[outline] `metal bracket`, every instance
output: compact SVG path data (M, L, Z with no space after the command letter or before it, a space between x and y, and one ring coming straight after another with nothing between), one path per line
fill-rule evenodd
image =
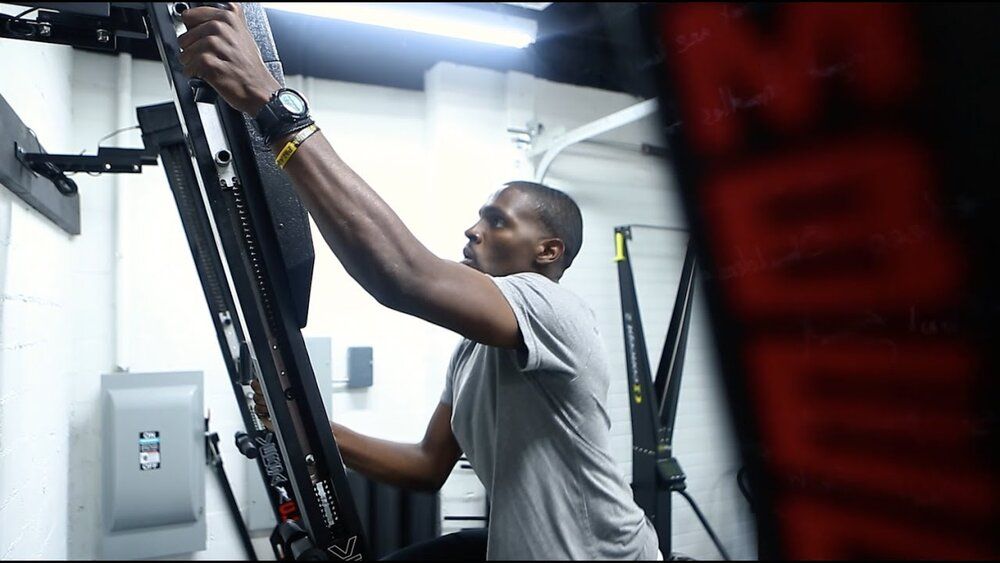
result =
M686 477L677 459L673 457L667 458L661 458L656 460L657 473L666 485L668 489L672 491L676 490L678 491L686 489L685 481Z
M61 194L69 196L77 193L77 184L63 174L69 172L112 173L141 173L142 165L156 165L158 160L156 154L143 149L99 148L97 156L54 154L42 152L28 152L15 141L16 158L34 172L43 176L51 181Z
M0 37L71 46L109 52L116 52L118 38L147 39L149 34L142 11L135 8L143 8L141 3L117 2L113 11L110 3L20 3L27 6L34 6L39 10L36 19L22 19L0 13Z
M67 178L65 183L51 182L45 179L56 175L55 171L47 167L42 170L44 176L30 167L24 157L26 153L43 153L44 151L34 133L20 118L1 95L0 97L0 183L34 209L71 235L80 234L80 215L79 196L75 192L75 186Z
M50 164L54 165L60 172L119 173L140 173L143 165L157 165L158 158L156 153L147 149L131 149L99 147L97 156L38 153L26 152L18 144L19 158L35 171Z

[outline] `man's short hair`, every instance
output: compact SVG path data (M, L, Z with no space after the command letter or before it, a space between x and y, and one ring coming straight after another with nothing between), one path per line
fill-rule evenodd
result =
M552 235L562 240L564 244L563 269L568 269L582 247L583 237L582 215L578 205L570 196L563 192L538 183L527 181L512 181L506 183L504 187L511 187L531 196L535 200L537 216L543 225L550 231Z

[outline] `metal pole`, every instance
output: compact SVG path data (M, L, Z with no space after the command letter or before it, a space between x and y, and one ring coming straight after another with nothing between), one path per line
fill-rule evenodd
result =
M225 494L230 512L236 525L249 561L258 561L249 532L242 517L225 470L218 445L219 438L217 432L206 433L206 452L208 456L208 462L212 467L222 489Z

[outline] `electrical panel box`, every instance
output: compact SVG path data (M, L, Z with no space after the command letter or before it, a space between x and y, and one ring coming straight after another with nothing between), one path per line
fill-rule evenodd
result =
M170 372L166 373L122 373L104 374L102 378L103 454L102 479L102 520L100 554L101 559L136 559L195 552L206 549L205 496L205 429L203 399L203 376L201 372Z
M245 479L243 511L244 522L250 532L272 530L277 524L256 462L241 456ZM304 337L306 346L328 418L331 416L332 384L332 343L330 337Z
M373 347L349 347L347 356L348 388L372 387L373 383Z

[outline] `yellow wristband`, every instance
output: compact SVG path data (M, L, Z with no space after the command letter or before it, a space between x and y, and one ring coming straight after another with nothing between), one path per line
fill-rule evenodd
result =
M288 161L297 150L300 145L313 134L320 129L314 124L303 129L296 134L294 138L287 142L277 156L275 161L279 168L283 169Z

